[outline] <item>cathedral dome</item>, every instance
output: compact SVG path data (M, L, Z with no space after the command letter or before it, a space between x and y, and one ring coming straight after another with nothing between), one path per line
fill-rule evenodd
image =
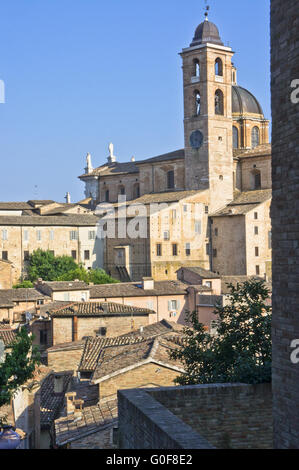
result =
M259 115L264 116L262 108L255 96L247 90L239 86L232 86L232 113L240 115L249 114L255 114Z
M207 19L199 25L196 30L195 33L192 43L191 42L190 47L197 46L203 44L210 43L214 44L221 45L223 46L223 42L221 40L217 26L213 23Z

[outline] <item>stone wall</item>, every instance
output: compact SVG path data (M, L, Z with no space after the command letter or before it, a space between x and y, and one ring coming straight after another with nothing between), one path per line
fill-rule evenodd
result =
M221 384L219 385L200 385L194 386L122 391L118 392L119 406L119 427L121 448L186 448L186 439L190 438L189 448L210 448L255 449L271 449L273 444L272 405L271 386L267 384L254 386L237 384ZM184 428L186 433L184 437Z
M0 289L11 289L12 287L12 266L10 262L8 262L0 260Z
M297 79L297 91L299 76L299 43L298 38L299 24L297 0L271 0L272 78L272 105L273 123L272 156L273 199L272 208L273 234L273 379L275 448L299 448L299 364L293 364L290 357L293 350L291 346L292 341L299 338L299 313L298 309L299 299L299 229L298 218L299 214L298 195L299 151L299 94L290 84Z
M72 348L71 344L65 347L65 349L61 348L56 348L58 349L52 348L47 350L47 363L48 367L52 369L56 372L60 372L72 370L77 372L79 365L82 356L84 343L80 345L74 345Z

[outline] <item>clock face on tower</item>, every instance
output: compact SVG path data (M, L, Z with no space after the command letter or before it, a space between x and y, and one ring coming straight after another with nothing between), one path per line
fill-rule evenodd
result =
M190 136L190 143L191 147L195 149L199 149L202 146L204 137L201 131L200 130L196 130L195 132L194 130Z

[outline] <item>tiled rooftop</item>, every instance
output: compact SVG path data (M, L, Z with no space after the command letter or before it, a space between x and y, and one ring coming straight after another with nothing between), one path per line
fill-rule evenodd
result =
M68 443L100 431L109 426L113 426L113 424L117 422L118 412L117 399L113 398L112 400L97 404L99 405L89 407L84 409L79 417L75 417L71 415L59 419L55 421L55 430L56 444L62 446Z
M155 313L153 310L142 308L119 304L115 303L105 302L100 303L96 302L73 302L69 306L60 308L51 312L52 317L61 317L84 316L110 316L129 315L134 314L132 315L143 316Z
M142 287L142 283L124 283L114 284L96 285L90 287L90 298L95 299L119 297L139 297L146 296L169 295L175 294L178 295L185 295L187 286L179 281L154 281L154 290L144 290Z
M244 215L257 207L262 203L266 201L271 199L272 195L272 189L267 189L265 190L260 190L243 192L238 195L233 201L224 208L213 214L211 217Z
M215 273L205 269L201 267L190 267L186 266L185 268L184 266L181 268L192 272L196 274L197 274L204 279L219 279L220 277L220 275L218 275Z
M66 291L86 290L89 289L89 285L82 281L73 281L67 282L61 281L57 282L53 281L52 282L46 281L41 284L37 284L37 289L42 290L43 290L43 286L49 287L53 292Z
M1 339L4 343L5 347L9 347L13 342L16 338L16 331L10 328L9 326L5 325L2 326L1 322L0 324L0 341Z
M59 395L54 393L54 386L55 374L51 373L43 382L41 388L41 426L43 429L48 428L52 425L53 421L57 418L64 404L64 397L70 384L72 377L72 373L63 373L63 393L59 394Z
M26 289L22 288L20 289L0 289L0 306L8 304L14 305L13 302L24 302L28 301L30 302L45 299L45 296L33 288Z
M70 215L52 216L41 216L37 215L33 216L28 215L20 216L0 216L0 226L32 226L30 225L39 226L74 226L78 227L83 226L93 227L97 224L98 220L97 216L86 214L68 214Z

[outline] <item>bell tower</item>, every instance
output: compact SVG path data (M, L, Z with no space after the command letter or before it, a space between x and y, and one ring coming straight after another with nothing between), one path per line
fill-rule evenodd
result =
M197 27L194 38L190 46L181 52L183 63L184 113L185 161L185 189L210 189L210 205L209 212L213 212L226 204L233 199L233 159L232 126L232 80L233 71L232 58L234 53L230 47L225 47L221 40L217 26L208 20L207 11L205 21Z

